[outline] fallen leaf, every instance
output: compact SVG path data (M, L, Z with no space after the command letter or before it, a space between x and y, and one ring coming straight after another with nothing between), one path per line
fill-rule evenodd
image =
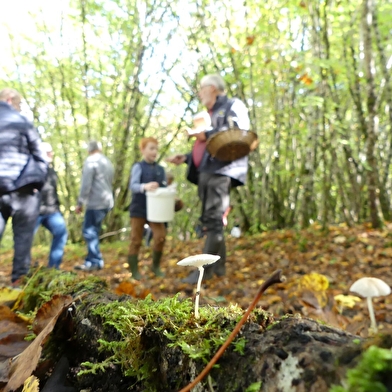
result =
M346 238L345 236L341 235L336 237L333 240L333 242L337 244L341 244L345 243L347 239Z
M4 305L10 307L13 305L19 296L22 290L18 289L13 289L6 287L2 287L4 288L0 288L0 305Z
M30 376L29 379L28 377L24 383L24 386L22 392L39 392L39 380L34 376Z
M53 318L57 318L64 308L70 306L72 303L72 297L68 295L67 296L55 295L51 300L43 304L37 312L36 317L33 324L33 329L34 333L38 335L42 330L46 327L47 323L51 322Z
M252 45L255 39L255 35L251 35L246 37L246 41L247 45Z
M342 308L346 307L349 308L353 308L357 302L361 302L363 300L362 299L356 296L351 295L347 295L339 294L334 297L334 299L338 305L342 307Z
M56 296L55 305L51 304L47 306L44 305L39 309L44 308L41 314L43 314L43 319L36 324L38 329L45 324L45 326L39 334L34 340L22 353L12 360L10 367L9 380L3 391L6 392L10 392L19 388L35 369L40 358L43 344L46 342L47 338L52 331L56 323L58 318L64 310L72 304L72 297L68 296ZM45 317L49 314L53 314L51 318ZM58 309L56 314L54 309ZM40 309L36 314L40 313Z

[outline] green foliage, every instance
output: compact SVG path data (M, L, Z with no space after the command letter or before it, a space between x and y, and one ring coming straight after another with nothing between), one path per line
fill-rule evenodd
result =
M241 98L248 105L252 129L258 133L260 145L249 157L249 172L246 186L234 191L232 201L235 207L229 218L229 225L239 222L252 233L286 227L305 227L320 221L323 226L342 221L351 224L380 216L387 220L391 218L389 197L392 187L389 158L392 127L388 109L391 105L388 60L392 53L390 29L391 2L375 2L371 19L366 16L366 2L294 2L267 0L212 2L189 0L185 10L181 0L145 1L141 6L136 0L72 1L59 23L52 25L36 13L36 29L27 38L13 26L11 41L14 64L5 69L2 84L9 84L23 91L43 138L53 144L56 153L55 166L59 173L61 199L70 229L70 241L81 241L80 223L73 213L78 192L83 161L86 154L84 143L89 137L103 140L104 151L115 164L115 183L116 205L107 220L107 231L118 230L128 224L128 214L122 212L129 201L128 181L132 164L141 158L137 144L141 137L153 135L159 139L161 152L160 161L165 166L164 156L190 151L192 144L181 129L185 125L191 126L192 114L202 109L196 98L196 87L202 76L210 72L219 72L226 79L228 94ZM188 236L199 216L195 188L185 181L185 168L167 166L175 175L180 195L187 207L177 214L171 228L175 235ZM367 20L372 20L370 44L364 47ZM371 211L378 206L381 211Z
M260 392L262 387L262 382L260 381L255 383L254 383L249 386L245 391L246 392Z
M330 392L387 392L388 390L386 383L390 384L392 371L392 350L371 346L363 355L361 360L357 367L348 371L347 374L347 379L344 383L344 386L333 386L330 390Z

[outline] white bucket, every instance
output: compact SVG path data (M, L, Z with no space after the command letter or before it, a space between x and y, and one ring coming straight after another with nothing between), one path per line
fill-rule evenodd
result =
M174 219L175 201L175 197L176 193L174 189L160 187L154 191L150 191L146 192L147 200L147 221L152 222L169 222Z

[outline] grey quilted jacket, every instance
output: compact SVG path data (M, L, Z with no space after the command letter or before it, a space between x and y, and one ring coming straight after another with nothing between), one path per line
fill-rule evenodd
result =
M40 190L45 182L48 168L44 153L41 149L41 140L38 133L30 122L18 112L5 102L0 101L0 195L14 191L23 187L30 186Z

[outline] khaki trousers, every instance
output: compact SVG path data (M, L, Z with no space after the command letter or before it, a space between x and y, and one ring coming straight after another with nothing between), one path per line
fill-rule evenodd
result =
M138 255L141 245L143 238L144 226L147 222L152 230L153 236L153 251L158 252L162 252L165 243L166 233L166 229L164 223L148 222L145 218L135 217L131 217L130 221L131 225L131 231L129 253L131 255Z

